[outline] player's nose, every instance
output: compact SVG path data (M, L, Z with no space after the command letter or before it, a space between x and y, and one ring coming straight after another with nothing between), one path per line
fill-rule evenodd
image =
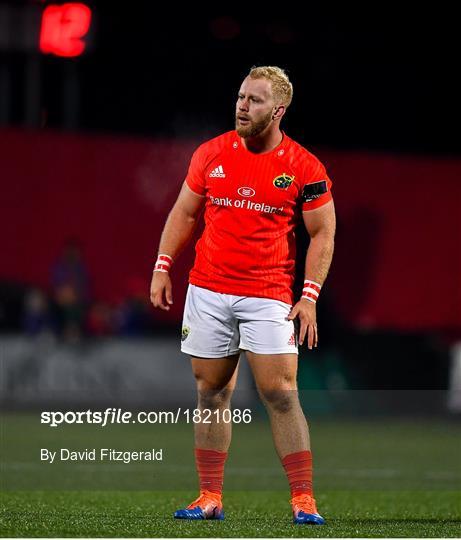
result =
M246 112L247 112L249 108L249 104L248 100L244 99L246 100L240 100L238 107L239 111Z

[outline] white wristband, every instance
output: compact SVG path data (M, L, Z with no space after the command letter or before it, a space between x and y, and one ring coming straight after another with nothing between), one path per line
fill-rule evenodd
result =
M321 285L318 283L311 280L305 280L304 283L302 294L301 298L304 298L313 303L316 303L320 293Z
M173 262L173 261L172 257L166 254L159 254L156 262L154 266L154 272L156 271L168 273L170 269Z

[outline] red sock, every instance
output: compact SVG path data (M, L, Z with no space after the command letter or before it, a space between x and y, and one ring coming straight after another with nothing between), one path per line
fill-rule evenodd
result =
M310 451L300 451L286 456L282 459L282 463L286 472L290 486L291 496L295 497L302 494L307 494L312 497L313 496L312 481L312 455Z
M196 465L199 477L200 490L207 490L220 495L222 494L224 471L224 466L227 456L227 452L221 452L213 450L195 448Z

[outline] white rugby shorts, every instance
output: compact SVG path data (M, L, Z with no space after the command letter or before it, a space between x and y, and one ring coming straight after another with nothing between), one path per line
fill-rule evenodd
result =
M274 299L240 296L218 293L190 284L186 295L181 340L181 351L195 357L204 358L220 358L235 354L242 350L247 350L255 353L264 354L298 353L298 339L293 321L286 320L291 308L289 304Z

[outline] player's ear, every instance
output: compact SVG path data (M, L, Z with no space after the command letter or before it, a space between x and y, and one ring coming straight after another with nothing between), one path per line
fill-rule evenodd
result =
M285 112L285 108L286 109L284 105L279 105L274 107L274 111L272 117L273 120L281 118Z

